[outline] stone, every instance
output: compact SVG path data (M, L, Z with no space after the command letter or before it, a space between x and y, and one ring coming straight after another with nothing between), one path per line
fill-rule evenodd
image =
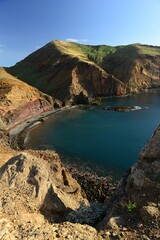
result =
M135 169L129 177L127 181L128 185L127 183L126 189L129 189L131 184L135 187L137 188L141 188L144 184L145 180L145 174L143 170L141 169L135 168Z
M148 205L150 206L145 206L141 208L140 213L141 217L143 221L143 222L147 223L145 222L149 222L156 219L160 218L160 212L158 208L159 207L152 206Z
M12 158L0 169L0 173L1 179L0 186L8 192L8 196L12 191L12 197L8 198L4 200L5 195L2 195L0 200L2 201L1 205L1 209L5 208L8 213L14 213L16 208L24 207L24 204L33 210L36 209L44 212L50 212L50 215L63 214L68 209L73 210L77 209L80 205L81 201L85 201L87 205L88 201L81 194L81 189L79 185L63 167L59 157L54 151L41 151L37 152L31 151L29 152L24 152ZM21 218L28 219L30 215L24 214L21 215ZM19 194L19 198L15 201L17 194ZM35 221L38 216L34 215ZM56 173L54 170L56 165Z
M111 217L108 222L107 224L109 227L110 228L114 230L119 232L119 227L122 227L123 223L123 219L119 216L114 216L116 217Z
M132 111L139 110L143 109L139 106L108 106L103 109L105 110L112 111L123 112L127 112Z

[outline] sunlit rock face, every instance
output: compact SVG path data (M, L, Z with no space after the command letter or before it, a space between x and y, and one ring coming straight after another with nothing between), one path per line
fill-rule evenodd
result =
M139 48L139 52L135 53L137 55L133 58L129 57L129 49L128 52L128 56L124 57L122 53L118 57L116 54L107 58L109 59L107 60L110 64L107 65L107 62L104 66L106 70L112 74L121 81L126 84L126 88L128 93L135 93L149 88L160 87L160 53L156 51L158 49L160 52L159 48L154 48L154 47L151 48L153 52L150 53L152 55L149 55L149 53L150 48L148 47L146 51L148 51L148 54L142 54L143 52L143 46L137 47L138 50ZM137 51L135 45L131 47L136 51Z
M9 74L2 68L0 68L0 129L2 130L6 130L13 127L14 126L22 121L26 120L26 119L47 111L48 111L54 108L53 107L54 102L51 97L45 94L44 94L35 88L30 86L27 84L21 81Z

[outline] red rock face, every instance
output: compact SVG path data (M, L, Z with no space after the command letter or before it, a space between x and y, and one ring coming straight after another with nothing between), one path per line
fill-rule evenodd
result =
M18 108L13 110L12 112L6 112L8 113L4 116L6 119L7 124L8 122L8 126L12 126L24 121L29 118L37 115L44 112L48 111L52 109L52 107L46 100L42 99L37 99L30 102L29 102Z
M73 101L76 101L76 97L79 97L83 92L83 96L87 97L88 98L103 97L115 95L121 95L126 93L126 90L125 85L113 76L107 73L95 65L90 65L86 63L78 63L76 67L72 69L71 81L70 92L70 96Z
M132 92L140 91L147 88L160 87L160 56L150 57L152 56L148 56L146 57L141 57L136 61L135 66L132 71L131 74L128 84L129 91ZM130 80L131 78L132 80L132 81Z
M7 73L6 73L4 69L0 69L0 129L2 130L6 130L13 127L15 125L26 120L28 118L30 118L39 114L50 110L54 108L53 107L54 102L52 98L42 93L36 89L21 81L15 78L11 75Z
M135 61L126 59L113 57L112 56L107 60L111 63L109 67L106 63L105 69L126 85L127 93L135 93L143 90L149 88L160 87L160 57L159 55L155 56L143 55L139 55L135 60Z

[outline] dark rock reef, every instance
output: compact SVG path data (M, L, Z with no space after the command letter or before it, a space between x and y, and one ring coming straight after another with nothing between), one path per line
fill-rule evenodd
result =
M138 110L143 109L139 106L108 106L103 108L105 109L103 110L113 111L122 112L126 112Z

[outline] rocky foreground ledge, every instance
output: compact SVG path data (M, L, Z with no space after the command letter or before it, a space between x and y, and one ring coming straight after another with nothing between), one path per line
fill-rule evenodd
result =
M1 143L0 161L1 165L0 172L0 238L4 240L15 239L79 239L83 240L118 239L160 239L160 150L159 146L160 142L160 127L158 127L150 140L141 151L139 160L119 183L114 193L105 203L101 205L97 203L89 203L79 184L63 166L57 153L53 151L14 151L7 143L7 136L1 134Z

